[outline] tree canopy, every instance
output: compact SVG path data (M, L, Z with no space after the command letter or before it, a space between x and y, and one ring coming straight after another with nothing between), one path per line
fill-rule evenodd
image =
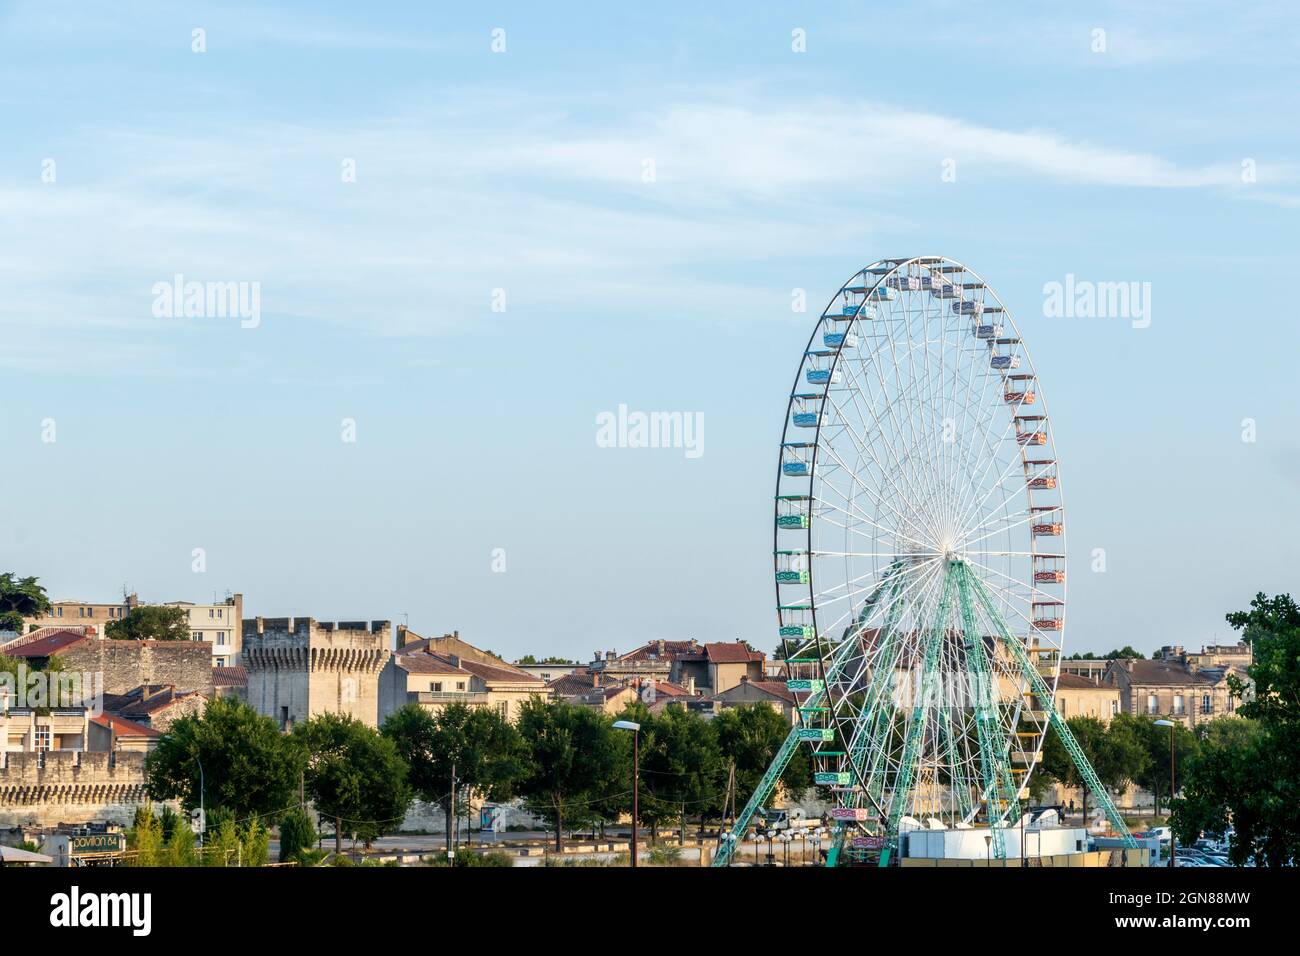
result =
M299 773L303 765L302 752L280 732L274 721L233 698L219 698L209 702L202 716L188 716L175 720L146 759L149 795L155 800L179 799L187 811L200 806L200 784L209 817L221 810L238 819L265 815L274 817L298 802Z
M522 707L517 727L530 755L517 789L527 800L530 809L546 818L554 828L557 850L562 848L562 833L565 825L595 819L594 802L609 795L608 787L620 763L619 746L615 741L609 718L591 709L533 697Z
M486 800L505 800L514 795L514 786L526 767L526 753L518 730L495 710L469 707L462 703L452 703L434 716L413 703L388 716L382 728L383 735L392 741L409 768L408 781L416 797L442 807L447 825L447 841L450 848L453 775L458 789L466 788Z
M1237 865L1253 859L1259 865L1277 866L1292 865L1300 858L1300 609L1288 593L1270 598L1258 592L1248 610L1229 613L1225 619L1251 647L1254 656L1247 683L1230 677L1234 695L1243 702L1237 709L1238 727L1213 721L1203 729L1201 752L1188 763L1182 797L1173 802L1172 825L1180 842L1194 840L1203 831L1224 833L1230 825L1234 832L1228 854Z
M118 640L153 640L157 641L190 640L191 632L187 609L178 606L140 605L131 609L124 618L107 622L104 636Z
M50 612L52 605L44 589L36 576L19 577L13 572L5 572L0 575L0 631L22 632L24 618L42 616Z
M413 797L407 778L407 767L393 741L355 718L338 714L326 713L299 724L293 729L292 738L306 756L305 788L318 812L335 823L336 851L341 851L343 833L368 844L383 833L398 829Z

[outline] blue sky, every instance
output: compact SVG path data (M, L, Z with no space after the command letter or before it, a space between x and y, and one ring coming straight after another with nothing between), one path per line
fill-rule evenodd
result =
M404 619L421 632L452 630L498 652L579 655L659 637L774 643L770 500L787 393L817 309L854 270L879 257L943 253L980 271L1014 313L1049 397L1067 499L1071 570L1067 651L1200 643L1230 636L1222 617L1258 591L1295 591L1300 503L1295 262L1300 251L1300 161L1297 148L1299 30L1285 5L1101 4L1086 13L1030 5L929 4L493 5L458 14L424 4L8 4L0 5L0 437L8 457L0 506L0 566L41 576L55 597L109 600L126 582L146 600L207 599L215 591L242 590L249 614ZM193 280L260 282L261 322L154 317L151 287L179 273ZM702 413L705 451L597 448L596 415L619 407ZM1043 285L1066 278L1151 283L1151 323L1043 316ZM791 312L793 288L807 289L810 312ZM1106 549L1107 572L1089 571L1093 548ZM356 420L356 442L340 440L343 418ZM206 573L190 570L196 547L206 549Z

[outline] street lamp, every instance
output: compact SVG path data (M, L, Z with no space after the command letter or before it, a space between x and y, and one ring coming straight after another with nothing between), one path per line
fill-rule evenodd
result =
M612 726L616 729L632 731L633 735L633 793L630 860L632 869L637 867L638 849L638 834L639 762L639 737L640 723L624 720L614 721Z
M986 866L991 867L991 851L992 835L985 835L984 840L986 844Z
M1157 726L1166 726L1170 728L1170 789L1169 801L1172 805L1175 786L1175 721L1159 719L1153 722ZM1176 864L1176 840L1171 825L1170 830L1170 853L1168 867L1173 868Z
M726 866L731 867L735 852L735 842L737 838L735 834L730 832L725 832L721 835L723 840L730 844Z

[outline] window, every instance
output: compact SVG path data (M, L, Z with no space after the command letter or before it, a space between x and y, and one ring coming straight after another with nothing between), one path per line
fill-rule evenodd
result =
M509 718L509 701L503 701L498 704L498 710L502 718L507 719Z
M439 693L443 691L443 686L441 682L434 682L431 688L433 692Z
M1151 715L1159 714L1157 694L1149 694L1147 700L1147 713Z
M51 733L50 729L47 725L46 727L37 727L34 732L34 750L39 753L49 750L51 745Z
M217 618L222 620L223 616L223 610L221 609L217 609Z
M1065 717L1067 714L1067 701L1063 696L1057 700L1057 709L1060 716Z
M1181 715L1185 714L1184 696L1180 694L1174 695L1173 704L1173 714L1177 715Z
M201 631L195 631L192 635L193 640L197 641L201 641L204 637L204 633Z
M465 691L465 682L461 681L457 683L457 691Z
M1211 714L1213 709L1210 695L1207 694L1202 696L1201 713L1206 714Z
M209 609L209 618L213 618L215 617L215 613L213 609Z
M63 615L63 608L59 606L56 610L56 616L61 618Z

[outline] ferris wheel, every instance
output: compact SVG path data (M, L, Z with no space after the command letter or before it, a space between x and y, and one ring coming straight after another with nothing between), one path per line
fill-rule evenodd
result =
M776 498L774 553L778 620L790 690L798 696L798 722L730 834L724 835L718 861L723 864L798 745L812 747L815 783L832 794L836 838L831 856L878 851L883 865L906 829L988 827L991 854L1006 857L1004 829L1017 821L1050 724L1120 833L1132 839L1054 705L1066 606L1064 506L1050 421L1035 369L1004 304L979 276L958 262L938 256L880 260L850 277L823 312L801 359L783 430Z

